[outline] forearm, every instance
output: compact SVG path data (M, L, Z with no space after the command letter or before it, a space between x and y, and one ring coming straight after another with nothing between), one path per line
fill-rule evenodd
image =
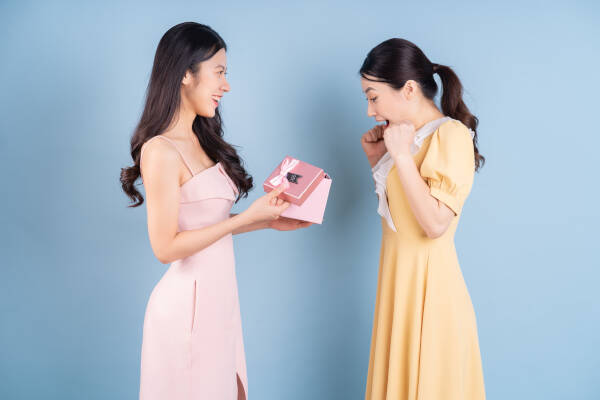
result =
M258 230L262 229L266 229L270 227L268 221L263 221L261 222L257 222L244 225L239 227L231 233L234 234L234 235L249 232ZM239 214L230 214L230 218L235 216Z
M382 157L382 155L374 155L372 156L367 156L367 159L371 168L373 168Z
M442 208L446 206L440 203L436 198L431 195L429 187L425 181L421 176L411 154L404 154L394 158L396 169L410 207L416 219L427 235L433 238L438 236L446 230L449 221L446 214Z
M239 229L249 225L244 216L236 214L221 222L206 227L201 229L183 231L176 234L170 242L162 247L160 251L155 250L155 254L160 261L165 264L187 257L204 249L225 236L233 233Z

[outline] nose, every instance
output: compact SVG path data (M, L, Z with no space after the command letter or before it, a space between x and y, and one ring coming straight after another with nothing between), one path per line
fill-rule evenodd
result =
M377 115L373 108L373 107L369 101L369 103L367 109L367 113L368 117L375 117Z
M226 78L223 85L221 88L222 91L225 92L229 92L230 90L230 86Z

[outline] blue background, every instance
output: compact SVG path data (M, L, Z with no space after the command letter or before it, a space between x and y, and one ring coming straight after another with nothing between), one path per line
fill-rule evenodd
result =
M286 153L321 166L335 179L324 225L296 232L261 231L235 237L238 276L251 399L360 399L364 396L376 286L381 227L370 171L358 140L371 125L357 72L368 50L389 37L404 37L418 44L432 61L452 66L464 83L466 103L480 119L480 149L489 161L476 177L455 241L477 317L488 399L596 399L600 397L600 320L597 287L600 280L598 246L600 220L598 170L598 107L600 51L600 8L596 2L416 2L331 3L311 2L286 6L276 2L173 2L103 3L3 1L0 5L0 167L2 171L0 315L0 399L130 399L138 397L141 335L146 300L167 267L155 260L147 237L145 207L131 210L118 182L120 168L130 164L128 140L140 114L156 45L164 32L174 24L189 20L210 24L227 41L231 90L222 103L227 140L236 145L258 184ZM259 184L233 211L242 211L263 192Z

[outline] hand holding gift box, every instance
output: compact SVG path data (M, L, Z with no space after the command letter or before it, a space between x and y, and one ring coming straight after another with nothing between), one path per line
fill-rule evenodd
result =
M278 197L292 204L280 215L285 217L322 224L322 223L328 197L332 180L322 169L294 158L287 156L282 162L265 181L262 186L267 193L279 186L285 179L288 183L287 187Z

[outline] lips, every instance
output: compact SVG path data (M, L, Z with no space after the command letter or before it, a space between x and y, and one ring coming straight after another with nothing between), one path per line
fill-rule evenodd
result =
M222 96L220 95L213 95L212 98L213 103L215 107L218 107L218 105Z

